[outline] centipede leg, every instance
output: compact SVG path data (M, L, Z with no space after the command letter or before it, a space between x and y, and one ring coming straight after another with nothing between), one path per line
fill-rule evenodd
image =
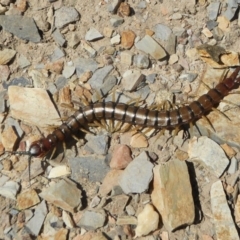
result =
M231 121L231 120L225 113L220 110L216 108L212 108L212 110L217 112L227 119L227 120Z
M209 119L204 115L201 117L206 120L213 130L215 133L216 131L213 125ZM196 125L196 124L195 123L195 125Z

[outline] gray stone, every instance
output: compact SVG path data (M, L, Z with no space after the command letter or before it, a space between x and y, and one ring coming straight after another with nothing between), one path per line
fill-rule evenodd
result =
M107 7L109 12L112 13L116 13L117 10L120 5L120 3L123 1L121 0L113 0L109 1L109 2Z
M61 58L65 56L65 54L60 48L56 47L54 51L50 56L50 61L53 62L60 59Z
M30 167L29 165L22 174L21 176L21 180L25 181L29 181L29 177L31 181L31 179L33 179L44 172L44 170L41 162L38 159L31 161ZM30 177L29 174L29 167L30 169Z
M139 2L140 3L136 6L140 9L145 9L147 6L145 1L143 1Z
M179 78L179 79L186 80L190 82L192 82L197 78L198 74L194 73L184 73L186 74L182 74Z
M156 73L152 73L154 74L150 74L146 76L146 81L147 81L152 84L155 82L155 79L157 75Z
M187 30L182 27L180 27L176 26L175 28L174 26L172 30L174 35L178 37L184 36L183 35L186 31Z
M116 28L117 27L121 25L124 21L124 19L120 17L116 16L110 19L110 21L111 25Z
M122 189L126 194L133 193L141 193L145 192L148 188L151 181L153 177L153 171L152 173L153 165L149 160L149 158L145 152L143 152L131 162L129 164L127 167L123 172L119 181L119 184Z
M19 138L23 138L22 137L24 133L20 126L18 121L10 117L6 119L5 122L6 125L13 126L15 129L19 137Z
M5 31L9 32L18 37L24 40L30 41L36 43L40 42L41 40L41 38L38 32L38 30L34 21L32 18L25 17L18 15L0 15L0 24L3 28Z
M221 180L219 180L212 185L210 193L211 197L211 208L213 216L213 220L215 225L216 238L219 239L225 239L238 240L239 238L238 232L235 225L231 212L229 208L225 193L223 188Z
M76 69L75 66L71 66L65 65L63 70L62 75L66 78L70 78L74 73Z
M113 67L112 65L107 65L109 66L106 66L102 68L98 69L94 72L92 76L89 80L88 82L91 86L94 90L95 89L99 90L102 86L104 82L104 81L108 74L112 71Z
M164 49L152 38L148 35L145 35L139 42L135 43L135 45L137 49L149 54L154 58L157 60L166 57L166 53Z
M87 141L86 146L92 149L93 153L104 155L107 153L108 149L108 145L109 137L106 135L102 134L98 135L93 135L89 134L85 136L88 142Z
M23 77L19 77L21 78L15 78L13 79L9 82L3 82L3 84L2 84L5 89L8 89L10 85L11 86L23 86L21 87L31 86L31 81Z
M74 64L76 68L76 72L78 77L81 77L81 75L88 71L90 71L95 72L95 71L98 67L98 65L96 61L92 59L78 58L74 60Z
M158 24L154 27L155 35L155 36L161 40L165 41L168 40L168 39L172 33L172 30L167 26L163 24Z
M223 38L224 37L224 33L219 27L215 27L213 30L213 36L217 41L221 41Z
M103 85L100 89L100 93L102 97L106 96L111 89L115 86L116 86L117 82L117 78L115 76L109 75L111 76L107 76L103 84ZM92 102L95 102L99 101L99 92L95 92L93 95L92 100Z
M207 8L208 16L209 19L212 20L216 20L216 19L218 15L220 4L220 2L213 2L209 4Z
M223 14L223 16L225 16L229 21L232 20L235 15L236 12L238 8L238 5L237 0L228 0L228 4L227 9Z
M55 12L55 27L60 28L62 28L71 23L78 21L80 18L80 16L76 9L73 7L71 7L63 6Z
M107 162L107 157L102 156L90 155L88 156L72 158L69 159L69 165L72 172L71 176L71 180L72 179L77 182L81 182L81 178L86 178L90 180L88 181L95 182L101 182L107 173L110 169Z
M5 196L3 197L9 198L15 200L16 200L17 191L18 192L20 187L19 184L13 181L7 181L4 185L0 187L0 195Z
M18 64L20 68L25 68L31 65L30 61L23 55L21 53L18 59Z
M57 28L52 34L55 41L58 45L62 47L63 46L65 45L66 41L66 40L62 34L61 33L59 29Z
M205 136L198 138L194 137L189 143L189 147L188 152L190 160L195 161L202 162L204 166L208 166L206 167L213 172L218 178L222 175L229 163L229 161L225 154L223 150L218 144L207 137Z
M228 167L228 172L229 174L233 174L237 171L238 167L238 162L236 158L234 157L233 157L230 162L229 169Z
M40 231L42 227L42 225L47 214L47 208L46 203L47 202L43 201L38 205L37 205L35 209L34 216L27 222L25 226L34 236L38 236Z
M138 54L140 55L135 55L133 58L133 64L137 67L141 69L146 69L148 68L150 63L149 58L145 55L144 55Z
M138 99L138 98L142 100L145 100L148 96L150 93L150 89L148 85L147 85L143 87L142 87L137 91L134 93L132 94L134 94L134 98Z
M85 36L85 40L90 41L92 41L100 39L104 37L98 30L94 28L90 28L86 34Z
M99 212L93 211L85 211L82 216L80 220L77 224L77 226L81 227L87 230L95 230L101 227L103 227L106 220L106 213L103 211Z
M0 92L0 113L4 113L6 109L6 105L5 104L7 95L7 91L5 90L4 90Z
M218 27L218 23L216 21L212 20L208 20L206 23L207 27L210 31L213 30L217 25Z
M63 76L61 76L57 78L56 82L56 86L59 91L61 89L67 84L68 80L68 79Z
M170 35L166 43L165 48L166 52L170 55L175 54L176 52L176 36L174 34L170 34Z
M63 209L72 213L76 211L77 209L81 207L81 199L82 195L81 190L77 188L76 184L68 179L63 179L56 183L56 184L52 185L42 192L40 193L40 197L53 204Z
M182 19L182 14L178 13L172 13L174 14L170 17L174 20L178 20Z

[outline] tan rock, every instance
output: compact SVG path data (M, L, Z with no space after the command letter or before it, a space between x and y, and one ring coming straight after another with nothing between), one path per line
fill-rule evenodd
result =
M121 43L122 47L126 49L130 49L133 46L134 42L136 36L134 32L130 30L122 32L121 37Z
M16 55L16 51L11 49L3 49L5 50L1 50L0 53L0 65L2 65L6 64L11 60L12 60L15 55Z
M58 60L54 62L47 63L45 66L45 69L49 70L51 72L58 73L56 74L61 74L64 66L64 61L61 59Z
M176 54L172 54L169 59L169 64L171 65L177 62L178 60L178 55Z
M21 12L25 12L27 8L27 1L25 0L18 0L16 1L17 9Z
M218 26L223 32L228 32L230 31L229 27L230 25L230 21L224 16L220 16L217 18Z
M10 74L10 70L8 66L6 65L0 65L0 77L1 81L6 81L8 79Z
M147 137L140 133L138 133L134 134L131 138L130 143L131 147L138 148L143 148L148 147L148 142Z
M25 191L21 193L17 196L17 203L19 210L26 209L38 204L40 201L39 197L37 193L34 189L30 189L30 190Z
M103 32L103 34L106 38L107 37L111 38L113 33L113 29L108 27L104 27Z
M132 161L131 152L130 148L128 146L124 145L116 145L112 154L112 158L110 163L110 167L114 169L122 169L126 168L128 164Z
M202 31L202 32L206 37L211 38L213 35L211 31L207 28L204 28Z
M18 137L12 126L8 126L7 128L6 126L1 134L2 139L2 143L5 149L9 151L13 151L14 149L14 147L18 139Z
M235 52L229 52L226 54L224 54L220 56L220 58L222 62L223 63L227 66L238 66L240 64L239 61L239 54Z
M124 16L129 16L131 12L130 5L126 2L122 2L119 7L118 12L119 15Z
M119 225L137 225L137 221L136 217L132 216L119 216L117 219L117 220L116 224Z
M192 48L187 50L186 49L186 54L191 60L195 60L199 59L199 57L198 52L196 48Z
M58 126L61 124L60 118L48 94L44 89L36 88L26 88L15 86L10 86L8 89L10 107L11 111L11 116L16 119L19 119L29 124L41 127Z
M150 29L145 29L145 34L150 36L154 35L155 32Z
M73 108L73 104L71 100L71 92L69 86L65 86L64 88L60 89L59 94L59 102L62 107L64 107Z
M68 166L62 165L61 166L57 166L51 169L49 173L48 178L55 178L65 176L71 174L71 172Z
M230 146L227 144L225 143L220 145L223 149L226 154L230 159L236 155L236 151Z
M161 215L164 225L168 231L172 231L177 228L184 225L189 225L193 223L195 216L195 209L192 195L192 191L187 166L185 162L177 160L171 160L165 164L159 165L154 168L154 172L153 191L151 196L153 204Z
M146 235L155 230L158 228L159 220L159 214L156 212L151 204L146 204L142 212L138 215L138 222L137 227L135 231L136 233L135 237L138 237Z

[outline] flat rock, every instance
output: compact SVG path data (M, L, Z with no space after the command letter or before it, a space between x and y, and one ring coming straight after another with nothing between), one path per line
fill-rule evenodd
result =
M71 23L78 21L80 18L80 16L76 9L73 7L71 7L63 6L55 12L55 27L60 28L62 28Z
M7 181L4 185L0 187L0 195L5 196L3 197L9 198L15 200L16 200L16 196L18 191L20 187L19 184L13 181Z
M104 82L104 80L111 71L112 71L113 67L112 65L107 65L109 66L103 66L105 67L96 70L93 75L89 80L90 81L88 81L92 88L97 89L101 88Z
M152 168L153 170L153 165L149 160L149 158L145 152L142 152L139 156L135 158L132 162L128 164L127 168L124 170L122 175L119 181L120 186L126 194L133 193L140 193L145 192L148 188L149 184L153 177Z
M133 31L129 30L127 31L123 31L121 34L121 46L126 49L130 49L133 46L136 35Z
M22 54L21 53L17 60L18 62L19 67L22 68L22 69L27 67L31 65L31 62Z
M125 90L130 91L134 91L140 83L144 81L145 77L140 71L136 70L132 69L134 70L127 70L123 75L122 83Z
M87 230L94 230L99 228L103 226L105 226L104 225L106 218L106 213L103 211L96 212L94 211L85 211L82 216L80 220L77 224L80 227L82 227Z
M116 28L117 27L121 25L124 21L124 19L118 16L116 16L110 19L110 21L111 25Z
M108 149L108 145L109 137L107 135L103 134L95 135L90 135L90 134L86 136L86 138L88 142L86 143L86 147L91 149L93 153L98 154L105 155L107 153Z
M18 137L13 127L11 126L7 126L7 128L6 126L1 134L1 140L3 145L5 149L9 151L13 151L14 149L14 147L18 139Z
M165 41L168 40L168 39L172 33L172 30L167 26L163 24L156 24L154 28L155 36L161 40Z
M69 180L65 180L63 179L48 188L41 193L40 196L47 201L65 210L73 213L77 208L81 207L81 199L82 195L81 194L81 190L77 188L75 184Z
M151 204L146 204L142 212L139 213L138 218L138 223L136 229L136 233L135 237L138 237L149 234L150 232L154 231L158 228L159 222L159 214L156 212Z
M33 88L24 88L16 86L10 86L8 89L10 107L11 109L11 116L14 118L19 119L29 124L41 127L57 126L61 125L60 118L47 92L43 89Z
M229 161L225 153L221 147L218 144L207 137L203 136L199 138L194 137L191 141L190 139L188 153L190 160L195 161L201 162L210 170L215 173L216 176L219 177L222 175L226 168L229 164Z
M121 175L123 171L121 170L110 170L103 179L102 184L99 189L99 192L100 196L106 196L112 191L115 186L118 186L118 183Z
M33 189L28 190L21 193L17 196L17 205L19 210L26 209L31 207L39 203L40 201L37 192Z
M135 43L135 45L137 49L142 51L146 53L151 55L151 56L157 60L162 59L165 57L166 57L166 53L164 49L151 37L149 35L145 35L139 42Z
M130 148L126 145L120 144L115 146L113 151L112 156L110 163L110 167L114 169L125 169L132 160L131 153L131 152Z
M12 49L4 49L0 51L0 65L4 65L8 63L16 54L16 51Z
M45 218L47 214L47 208L46 203L47 202L43 201L38 205L37 205L35 209L34 216L27 222L25 226L28 230L31 233L35 236L38 236L43 224Z
M85 36L85 40L90 41L94 41L100 39L104 37L98 30L94 28L90 28L86 34Z
M73 61L76 68L77 76L80 77L86 72L90 72L88 71L94 72L98 67L98 63L94 60L90 58L78 58Z
M89 156L80 157L72 158L69 159L69 165L72 172L71 176L71 180L72 179L77 182L81 182L81 178L86 178L93 182L101 182L104 177L110 169L107 163L107 158L104 156L89 155Z
M120 0L113 0L109 2L107 8L110 13L116 13L117 9L119 8L120 4L122 1Z
M0 78L4 83L7 79L8 81L8 79L10 75L10 70L8 66L6 65L0 65Z
M166 227L168 231L173 231L177 228L183 226L192 224L194 222L195 214L195 209L192 195L192 191L189 177L187 165L184 161L176 160L174 159L164 164L158 165L154 168L154 172L153 191L151 196L153 204L161 215L164 226Z
M38 30L33 19L24 16L18 15L0 15L0 24L3 28L6 31L11 33L19 38L36 43L40 42L41 40Z
M129 196L128 196L124 194L122 194L112 197L112 200L110 209L111 215L120 216L118 215L123 215L124 213L125 208L129 200Z
M222 240L226 239L237 240L239 239L238 231L237 231L234 220L233 220L232 216L226 197L221 181L222 180L219 180L212 185L210 193L211 197L211 208L213 216L213 220L215 225L215 230L217 239Z
M133 64L137 67L141 69L147 69L149 66L150 62L149 58L145 55L144 55L138 54L140 55L135 55L133 58Z
M209 19L212 20L216 20L216 19L218 15L220 4L220 2L213 2L209 4L207 8L208 14Z
M58 166L57 166L51 169L49 173L48 178L56 178L68 175L72 174L71 173L71 172L68 166L62 165Z
M64 46L66 42L66 40L64 36L62 34L58 28L52 33L52 35L56 43L60 46Z
M137 225L137 221L136 217L132 216L118 216L116 223L118 225Z

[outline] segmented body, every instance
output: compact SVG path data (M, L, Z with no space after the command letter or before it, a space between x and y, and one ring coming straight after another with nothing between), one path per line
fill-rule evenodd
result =
M64 123L60 126L51 134L33 143L30 147L29 152L31 156L41 157L54 148L58 143L64 141L81 128L95 121L99 121L102 119L108 119L117 120L125 123L158 129L173 129L197 120L211 111L212 108L218 105L223 98L232 90L239 87L240 81L240 77L237 77L240 67L238 67L229 78L226 78L220 83L199 98L198 100L194 101L188 105L182 106L178 108L167 111L150 110L146 108L133 106L122 103L108 102L100 102L81 108Z

